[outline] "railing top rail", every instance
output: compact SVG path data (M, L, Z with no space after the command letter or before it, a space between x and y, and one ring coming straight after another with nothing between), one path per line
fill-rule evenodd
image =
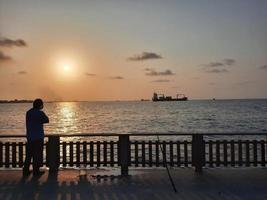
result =
M185 132L131 132L127 133L123 133L125 134L117 133L85 133L65 134L46 134L45 137L53 136L66 137L90 137L103 136L101 137L118 136L124 135L133 136L190 136L194 135L213 136L232 136L243 135L250 136L248 135L255 136L266 135L267 137L267 132L235 132L217 133L213 133L193 132L189 132L191 133ZM15 135L4 134L0 134L0 138L25 138L25 134Z

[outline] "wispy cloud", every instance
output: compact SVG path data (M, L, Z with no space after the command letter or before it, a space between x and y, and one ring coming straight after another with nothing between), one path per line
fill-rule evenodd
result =
M234 65L236 62L237 61L231 58L226 58L221 61L211 62L207 64L203 64L202 66L210 68L212 68L225 67Z
M160 79L151 81L152 82L164 83L165 82L170 82L170 80L166 79Z
M0 37L0 46L1 48L10 47L23 47L27 46L27 44L24 40L20 39L14 40L8 38L2 37ZM12 56L11 58L10 56L5 54L4 52L0 51L0 62L8 61L12 60Z
M0 52L0 62L4 61L8 61L13 59L9 56L5 54L1 51Z
M110 78L108 79L119 80L124 79L124 77L120 76L111 76L107 78Z
M225 65L231 66L234 65L236 62L236 60L229 58L225 58L227 59L223 59L224 66Z
M159 54L152 52L143 52L142 54L136 55L133 56L128 58L127 60L134 61L142 61L152 59L162 59L162 56Z
M145 71L146 71L145 75L150 76L166 76L175 75L175 73L174 73L170 70L168 69L164 71L157 71L151 68L146 68Z
M203 64L200 66L203 66L203 71L209 73L224 73L229 72L228 67L233 66L236 62L236 60L231 58L226 58L222 60L221 61L211 62L207 64Z
M96 74L90 73L85 73L86 76L96 76Z
M205 70L205 72L210 73L225 73L230 72L226 69L211 69L209 70Z
M20 39L14 40L6 38L1 37L0 40L0 46L5 47L12 47L16 46L17 47L23 47L27 46L27 44L24 40Z
M204 65L204 66L212 68L217 67L221 67L225 65L221 62L211 62L209 63Z
M23 75L27 74L27 72L23 70L18 72L19 75Z
M267 70L267 65L262 65L264 66L260 66L259 69L263 70Z

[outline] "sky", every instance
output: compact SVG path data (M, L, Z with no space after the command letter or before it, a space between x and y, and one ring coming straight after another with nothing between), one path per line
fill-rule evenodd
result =
M151 99L153 92L174 96L178 93L185 94L190 99L212 99L267 98L267 0L261 0L175 0L52 0L0 0L0 99L34 99L39 97L45 100L70 101L85 101L130 100Z

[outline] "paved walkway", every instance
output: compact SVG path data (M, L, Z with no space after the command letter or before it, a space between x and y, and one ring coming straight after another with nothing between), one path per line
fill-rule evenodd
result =
M27 178L22 178L20 170L0 170L0 200L11 199L43 199L47 200L60 199L103 199L107 200L111 199L140 200L144 199L149 200L157 200L161 199L165 200L174 199L192 200L197 199L213 200L217 199L246 200L267 200L267 169L205 169L202 175L197 175L193 169L171 169L171 173L174 179L178 192L174 193L170 184L166 171L163 169L137 169L135 168L130 170L130 177L122 177L118 175L119 173L118 169L94 170L78 170L68 169L60 170L57 176L46 173L38 179L31 176Z

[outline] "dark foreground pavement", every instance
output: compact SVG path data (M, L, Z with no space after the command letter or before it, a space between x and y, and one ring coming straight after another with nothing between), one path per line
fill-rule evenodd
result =
M165 200L172 199L181 199L186 200L203 199L217 200L215 199L248 200L267 200L267 169L258 168L252 169L205 169L202 174L196 174L193 169L171 169L171 173L175 182L178 192L174 193L171 186L165 169L137 169L135 168L130 170L130 176L126 177L122 177L118 175L118 169L98 169L82 171L71 169L60 170L58 175L49 175L48 171L38 179L31 176L22 179L21 170L0 170L0 200L11 199L43 199L47 200L60 199L103 199L107 200L111 199L140 200L145 199L150 200L161 199Z

